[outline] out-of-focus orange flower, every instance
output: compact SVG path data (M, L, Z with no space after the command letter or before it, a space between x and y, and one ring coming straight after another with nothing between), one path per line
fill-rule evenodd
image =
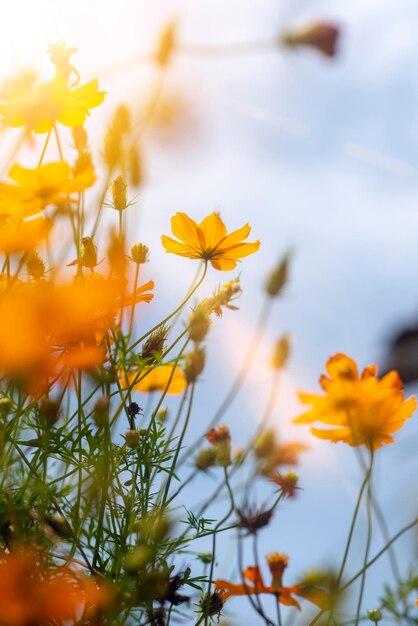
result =
M400 429L416 408L417 403L414 396L405 401L402 385L397 372L391 371L380 379L377 378L377 367L371 364L359 375L355 361L344 354L336 354L328 360L326 366L327 376L321 376L320 383L325 395L300 393L299 397L304 404L312 405L311 409L293 421L297 423L307 423L318 422L335 428L322 429L312 428L311 432L317 437L335 442L341 441L352 446L366 445L370 449L378 449L384 444L393 443L392 434Z
M71 90L62 77L58 76L53 80L36 86L33 81L14 85L10 83L0 102L0 121L4 126L19 127L24 126L38 134L48 132L53 129L57 122L70 127L75 127L83 125L91 109L101 104L104 100L105 92L99 91L97 80L93 80L86 84Z
M235 268L240 259L257 251L260 245L259 241L252 243L246 243L242 241L249 236L251 229L248 224L228 235L224 223L214 211L199 224L183 213L178 213L171 219L172 233L181 241L177 241L163 234L162 239L163 245L167 252L194 259L199 259L210 262L214 268L223 271L227 271Z
M9 254L30 250L39 245L48 235L52 226L51 220L40 217L29 221L13 220L0 222L0 251Z
M47 626L68 624L70 626L93 615L107 606L111 600L111 592L107 587L67 567L47 567L42 561L42 557L29 548L16 550L10 553L0 552L0 592L1 622L2 626Z
M0 372L23 381L29 386L32 393L40 392L50 378L69 369L89 369L96 365L101 365L106 359L106 335L115 325L115 318L124 301L125 281L111 278L107 279L97 274L79 277L71 283L56 284L45 280L27 283L13 278L0 277L0 314L2 322L0 326ZM136 295L136 301L149 301L150 293L141 293Z
M47 206L53 204L58 204L68 201L68 195L75 192L81 192L94 184L95 180L94 170L90 162L86 167L74 175L68 163L63 162L52 162L33 169L23 167L16 164L10 169L8 176L14 183L0 183L0 213L14 217L25 217L37 214Z
M168 364L155 367L145 367L140 374L132 373L128 375L128 384L131 384L137 378L141 378L133 387L133 391L137 391L145 393L157 391L163 391L167 389L166 393L170 395L176 395L181 393L185 389L187 382L183 371L177 366ZM122 374L121 380L122 384L127 384Z
M305 598L318 606L322 609L328 609L330 604L327 594L323 591L319 589L307 588L302 582L289 587L283 586L282 581L283 573L287 566L288 562L288 556L278 553L270 553L266 558L272 577L271 585L267 586L264 582L261 571L259 566L252 566L248 567L243 571L242 576L248 582L237 584L221 579L216 580L216 589L221 591L221 598L224 603L229 597L234 596L256 595L263 594L272 594L276 596L278 602L287 606L293 606L301 610L300 604L294 597L294 595Z
M315 22L303 28L288 31L283 38L284 44L291 47L306 46L316 49L327 57L334 57L337 52L337 45L340 34L340 29L334 24L327 22Z

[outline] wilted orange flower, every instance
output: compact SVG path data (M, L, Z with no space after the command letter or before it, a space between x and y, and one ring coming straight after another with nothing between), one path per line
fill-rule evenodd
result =
M4 126L19 127L25 126L36 133L43 133L48 132L59 122L66 126L73 127L82 126L89 114L89 110L98 106L104 101L105 92L98 91L98 83L95 79L82 86L71 89L61 77L57 76L54 80L36 86L33 82L10 84L3 93L0 103L0 121Z
M128 384L131 384L136 378L140 379L133 387L133 391L137 391L145 393L157 391L164 391L168 387L166 393L170 395L176 395L184 391L187 384L185 376L182 370L177 366L168 364L155 367L148 366L143 369L140 374L134 373L129 374L128 379ZM123 374L121 377L122 384L126 384Z
M74 175L68 163L63 162L52 162L33 169L23 167L17 164L12 167L8 175L14 184L10 183L0 183L0 213L14 217L25 217L37 214L47 206L53 204L59 204L67 201L68 194L83 191L95 183L95 175L91 162L87 163L85 168Z
M320 383L326 395L300 393L299 397L304 404L312 405L311 409L293 421L297 423L307 423L318 422L335 428L322 429L312 428L311 432L317 437L335 442L342 441L352 446L365 445L371 449L378 449L384 444L392 443L394 439L391 435L402 427L406 419L410 418L416 407L416 401L414 397L405 400L399 374L395 371L391 371L380 379L377 378L377 367L373 365L366 366L360 377L354 360L343 354L336 354L327 361L326 368L328 376L321 376Z
M289 587L282 586L282 577L288 563L288 558L285 554L274 553L267 555L266 559L272 576L272 581L270 586L265 585L259 566L254 566L248 567L243 571L242 575L248 582L239 584L231 583L225 580L219 579L215 581L216 585L216 589L221 591L221 598L224 603L230 596L237 596L267 594L272 594L276 596L278 602L287 606L293 606L301 610L300 603L292 596L296 595L310 601L325 610L329 608L330 603L326 593L321 590L306 586L302 582Z
M246 243L242 241L249 236L251 229L248 224L228 235L224 223L214 211L199 224L183 213L177 213L171 220L172 232L181 241L177 241L163 234L162 241L165 251L181 256L210 262L214 268L223 271L227 271L235 268L240 259L257 251L260 245L259 241L252 243Z
M46 567L42 561L42 557L29 548L25 548L10 553L0 552L0 592L1 620L2 626L11 626L72 625L90 617L107 606L111 599L110 590L103 585L67 567Z
M47 237L52 227L52 221L40 217L35 219L27 221L16 220L6 221L0 221L0 251L9 254L23 251L30 250L39 245L39 243Z

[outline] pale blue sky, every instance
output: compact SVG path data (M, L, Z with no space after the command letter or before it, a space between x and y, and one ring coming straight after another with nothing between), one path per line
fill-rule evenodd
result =
M119 77L105 71L108 65L150 48L166 19L177 16L181 41L216 45L275 35L288 25L316 18L335 20L343 29L339 57L331 62L313 51L279 51L251 57L216 59L178 56L169 72L165 87L179 91L186 102L186 117L178 133L150 131L143 143L147 182L140 194L141 220L131 217L132 241L142 239L152 247L152 262L145 272L156 280L156 299L144 315L144 320L160 318L174 304L179 288L183 293L195 270L192 261L166 257L159 243L160 233L169 231L169 218L175 211L185 211L197 220L218 209L231 230L249 221L262 244L260 252L242 263L243 294L240 311L217 323L209 341L208 371L204 379L223 394L254 320L266 272L287 248L295 250L291 284L274 311L259 365L261 376L252 378L247 391L227 415L236 444L244 444L263 405L266 385L262 364L267 358L269 345L280 332L291 332L295 347L274 420L280 434L296 436L288 420L297 413L295 389L314 389L327 357L338 351L348 352L361 366L381 360L387 338L398 324L418 318L418 213L417 204L418 80L416 71L418 6L415 0L303 0L299 2L264 0L221 0L107 1L16 0L0 26L3 73L30 62L48 68L43 53L49 41L61 38L78 47L77 66L84 76L96 73L109 94L107 103L88 125L94 137L104 136L102 125L116 102L132 102L143 108L153 80L152 69L143 65ZM295 580L304 568L337 563L361 475L351 450L325 443L315 444L300 469L303 494L277 514L273 524L261 535L260 552L287 551L291 559L288 581ZM377 485L392 534L417 514L416 453L418 430L415 417L399 435L397 444L378 452ZM387 560L380 561L368 579L366 607L375 605L383 580L390 576ZM405 569L417 556L416 540L411 536L399 543L400 562ZM242 626L257 624L256 617L249 617L244 598L230 603ZM228 546L223 546L218 573L224 577L234 573ZM202 413L209 415L219 402L201 386ZM208 279L213 285L236 274L216 275L214 270ZM349 566L355 572L362 558L359 551ZM376 532L371 554L383 543ZM200 432L203 417L196 414L195 433ZM364 515L357 536L362 541Z

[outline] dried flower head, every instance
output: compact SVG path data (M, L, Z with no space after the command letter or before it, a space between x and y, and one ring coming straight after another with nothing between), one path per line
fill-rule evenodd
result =
M240 520L239 527L247 530L249 535L253 535L257 534L258 530L267 526L270 522L273 515L273 510L269 509L262 511L260 511L255 508L251 509L249 506L246 510L238 510L237 512Z

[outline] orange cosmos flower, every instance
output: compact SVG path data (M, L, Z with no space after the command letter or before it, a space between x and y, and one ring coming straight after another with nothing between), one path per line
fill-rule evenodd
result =
M380 379L377 378L377 368L374 364L366 367L360 377L355 361L343 354L336 354L328 360L326 366L327 376L321 376L320 383L326 395L300 393L299 397L304 404L312 405L311 409L293 421L297 423L307 423L318 422L335 428L322 429L312 428L311 432L317 437L335 442L342 441L352 446L364 445L374 450L394 441L391 435L402 427L406 419L410 418L416 407L416 401L414 397L405 400L400 379L397 371L391 371Z
M235 584L225 580L220 579L215 581L216 585L216 589L221 591L221 598L224 603L230 596L237 596L267 594L272 594L276 596L278 602L287 606L293 606L301 610L300 604L294 597L294 595L304 598L315 604L325 610L329 608L330 602L326 593L322 590L308 586L303 583L299 583L289 587L283 586L282 581L283 574L288 564L288 558L285 554L275 553L270 553L266 558L272 577L271 586L265 585L259 565L248 567L243 571L242 576L247 582L240 584Z
M105 92L98 91L98 83L95 79L82 86L71 89L62 78L58 76L53 80L36 86L33 81L10 83L2 95L2 101L0 101L0 120L5 126L18 127L24 126L38 134L48 132L53 129L57 122L70 127L75 127L83 125L91 109L96 107L104 101Z
M155 367L146 367L138 374L129 374L128 379L128 384L131 384L136 378L141 379L132 387L133 391L137 391L145 393L157 391L165 391L168 384L167 394L172 395L180 394L185 388L187 384L186 378L182 370L177 366L168 364ZM121 383L126 386L126 381L121 374Z
M108 605L111 599L110 590L103 585L67 567L47 567L43 562L42 556L27 547L8 553L2 551L0 555L0 592L1 622L2 626L11 626L72 625L80 623Z
M162 235L162 243L167 252L190 258L210 261L214 268L223 271L227 271L235 268L240 259L257 251L260 245L259 241L252 243L246 243L242 241L249 236L251 229L248 224L228 235L225 225L215 211L198 224L184 213L177 213L171 220L172 232L180 241L175 240L168 236Z
M66 162L52 162L33 169L23 167L16 164L10 169L8 176L14 183L0 183L0 214L16 217L22 217L34 215L40 212L47 206L53 204L58 204L68 201L68 194L83 191L95 183L95 176L93 168L89 161L81 171L75 174Z
M30 250L39 245L39 243L47 237L52 227L52 221L41 217L28 221L13 220L0 222L0 251L9 254Z

